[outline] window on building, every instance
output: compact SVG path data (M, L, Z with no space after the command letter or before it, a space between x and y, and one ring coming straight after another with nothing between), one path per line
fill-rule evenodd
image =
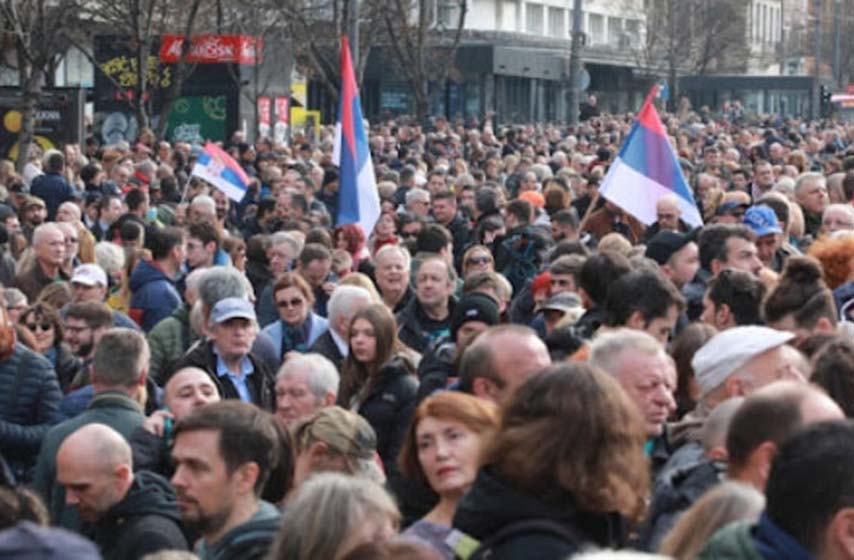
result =
M641 40L640 38L641 22L640 20L632 19L627 19L625 22L625 27L624 31L629 41L632 46L636 46L640 44Z
M622 26L622 19L615 17L608 17L608 40L609 44L617 46L620 42L623 31Z
M594 45L605 43L605 20L604 16L590 13L588 21L590 42Z
M542 35L544 32L544 6L541 4L528 3L526 7L526 32L533 34Z
M567 35L565 23L565 17L566 13L564 9L560 8L550 7L548 9L549 35L555 37L565 38Z

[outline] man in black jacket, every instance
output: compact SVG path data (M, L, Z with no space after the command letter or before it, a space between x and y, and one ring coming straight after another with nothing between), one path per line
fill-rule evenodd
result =
M130 447L121 434L106 425L95 423L86 425L67 437L60 447L57 456L57 481L65 487L67 504L74 505L85 524L82 532L97 544L106 560L133 560L161 550L187 550L187 543L182 531L174 492L168 482L158 475L143 471L133 475Z
M361 287L355 286L342 285L335 288L327 305L329 324L328 330L315 341L313 345L309 348L309 352L320 354L330 360L336 367L340 371L348 352L348 334L350 323L356 312L369 306L372 302L371 294Z
M416 274L416 297L396 316L399 340L420 354L426 352L431 344L450 333L450 319L455 301L453 295L456 284L456 275L451 265L442 257L430 256L420 264Z
M229 297L219 301L212 308L209 321L210 339L196 344L173 366L173 371L189 367L196 367L206 371L215 384L222 399L237 399L255 404L265 410L273 411L275 406L274 377L263 361L251 349L258 332L256 316L251 303L243 298Z

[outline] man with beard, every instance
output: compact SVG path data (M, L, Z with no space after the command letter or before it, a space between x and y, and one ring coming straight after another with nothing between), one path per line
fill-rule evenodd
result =
M71 390L79 388L89 383L89 367L93 359L96 347L102 336L107 330L113 326L113 313L105 303L94 301L82 301L68 305L64 327L65 342L67 342L73 354L82 360L82 364L78 374L73 380L60 380L63 387L67 387Z
M84 523L83 533L97 544L104 558L108 560L135 560L162 550L187 550L187 544L180 525L180 517L175 502L174 492L167 480L156 474L145 471L134 473L130 447L120 433L104 424L94 423L82 427L67 437L57 452L57 482L65 488L67 503L74 506Z
M183 522L198 531L201 537L195 552L203 560L234 558L253 560L265 557L278 529L280 514L273 505L259 498L271 470L278 464L279 452L277 432L271 415L248 403L232 400L207 405L196 409L176 424L172 454L176 469L172 480Z

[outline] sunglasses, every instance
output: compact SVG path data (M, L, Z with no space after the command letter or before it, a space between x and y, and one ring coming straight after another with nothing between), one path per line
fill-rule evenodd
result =
M479 265L488 264L492 262L491 258L487 256L482 256L480 257L472 257L467 260L467 265Z
M27 328L31 331L35 331L38 329L45 332L53 329L53 325L49 322L43 322L39 323L26 323Z
M277 301L277 306L283 309L291 307L299 307L303 305L303 299L299 298L293 298L295 299L287 300Z

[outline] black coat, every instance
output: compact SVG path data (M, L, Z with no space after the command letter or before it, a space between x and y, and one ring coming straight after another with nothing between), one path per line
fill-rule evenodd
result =
M319 354L329 359L335 365L336 369L340 372L342 368L344 360L344 356L340 352L338 347L331 335L331 331L328 330L319 337L309 349L309 352Z
M417 297L413 297L404 309L396 314L396 322L398 326L398 336L399 340L420 354L424 354L432 344L441 338L450 334L450 322L456 300L452 296L449 301L449 312L444 321L436 321L429 318L423 310Z
M239 393L233 383L227 378L220 378L217 374L217 355L213 352L213 341L205 341L196 344L173 366L172 371L177 371L185 367L197 367L207 372L217 388L220 395L223 399L240 399ZM258 356L251 352L249 357L253 365L254 372L246 379L253 398L253 403L265 410L272 412L275 407L275 381L274 374Z
M59 406L62 396L56 375L49 361L18 342L12 355L0 363L0 453L8 462L19 482L28 481L43 439L51 427L60 420Z
M164 550L188 550L188 545L180 523L180 514L176 504L174 491L167 480L153 473L141 471L136 473L134 482L122 501L116 504L94 525L84 528L84 532L99 546L104 560L133 560L141 558L148 554Z
M621 517L615 514L599 514L579 509L572 495L556 488L550 494L551 499L547 502L515 488L496 473L489 467L484 467L479 473L471 489L461 500L453 520L453 527L481 542L513 524L525 521L545 521L559 524L579 537L571 541L550 533L533 531L521 532L509 538L494 548L493 560L514 560L524 558L535 558L539 560L555 560L567 558L589 546L617 548L624 543L625 525Z

